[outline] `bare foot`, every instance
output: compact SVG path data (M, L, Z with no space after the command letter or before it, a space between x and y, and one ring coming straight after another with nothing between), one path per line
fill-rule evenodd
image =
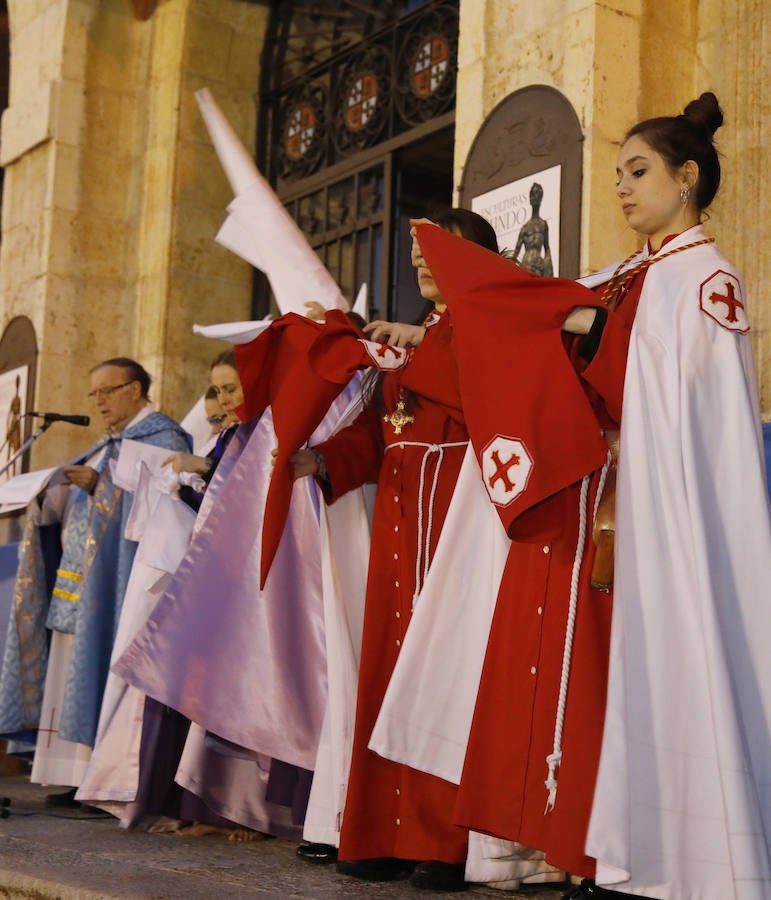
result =
M228 836L229 841L237 843L246 843L264 839L264 835L256 831L245 828L238 828L234 829L230 829Z
M233 829L228 828L221 826L212 825L200 822L195 822L191 824L180 828L175 833L180 836L185 837L198 837L213 834L224 834L228 835Z
M175 833L179 831L182 826L181 820L163 816L152 816L145 819L141 824L148 833Z
M227 837L229 841L237 843L246 843L254 841L267 839L272 836L247 828L236 828L206 824L207 823L197 822L190 825L182 827L176 831L176 834L185 837L197 837L212 834L221 834Z

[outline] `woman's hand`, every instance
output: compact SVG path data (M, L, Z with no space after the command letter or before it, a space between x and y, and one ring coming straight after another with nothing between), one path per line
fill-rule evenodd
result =
M203 457L187 452L176 452L165 459L162 463L162 467L170 465L174 473L190 472L202 475L207 474L211 467L212 462L209 458Z
M316 455L313 451L307 448L301 448L292 455L288 460L293 467L293 476L295 480L310 475L316 475L318 472L318 463ZM278 449L276 448L270 452L273 459L273 465L278 454Z
M592 307L576 307L570 313L563 324L562 330L569 333L581 335L587 334L590 330L594 322L596 315L596 309Z
M373 341L383 341L387 337L388 345L399 347L416 347L421 343L425 335L426 329L418 325L408 325L400 323L393 323L383 320L377 320L366 325L363 330Z
M98 480L98 474L96 470L89 466L83 465L65 466L62 471L68 482L77 486L85 491L89 494L93 494L95 488Z
M327 310L317 301L307 301L304 305L307 311L306 311L305 315L313 321L324 322Z

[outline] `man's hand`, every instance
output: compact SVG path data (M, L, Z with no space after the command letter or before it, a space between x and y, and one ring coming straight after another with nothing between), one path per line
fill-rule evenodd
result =
M398 323L393 323L383 320L377 320L366 325L363 330L374 341L386 342L392 346L399 347L418 346L422 341L425 335L426 329L421 326Z
M563 331L574 334L583 335L588 334L596 317L596 309L592 307L576 307L570 313L566 319L562 327Z
M176 452L165 459L161 465L162 467L169 465L174 473L189 472L204 475L210 470L212 464L212 460L206 457L202 457L188 452Z
M306 311L305 315L313 321L324 322L327 310L317 301L308 301L304 303L307 311Z
M288 460L293 467L293 476L295 480L302 477L310 475L314 475L318 473L318 463L317 458L313 451L307 448L302 448L294 453ZM275 465L275 460L278 454L278 448L271 450L272 462Z
M89 466L81 465L65 466L62 471L67 481L81 488L89 494L93 494L98 478L98 474L96 470Z

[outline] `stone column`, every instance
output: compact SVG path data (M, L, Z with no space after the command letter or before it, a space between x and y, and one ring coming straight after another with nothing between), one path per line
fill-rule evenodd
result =
M462 166L478 128L495 105L512 92L535 83L554 87L567 97L575 109L585 136L582 199L582 271L586 272L606 265L609 260L629 252L633 243L613 202L613 178L618 139L624 123L636 121L640 74L636 65L640 44L639 0L627 0L613 4L587 3L583 0L545 0L537 5L512 4L504 0L461 2L455 169L456 185L462 174Z
M769 250L769 227L771 223L771 195L768 186L771 181L771 99L764 87L771 82L771 9L764 0L748 0L738 3L727 0L712 0L698 5L698 47L695 55L698 90L714 89L724 111L725 124L716 134L716 143L721 154L722 186L706 227L716 235L724 254L742 271L746 280L749 312L753 326L752 335L761 389L761 404L765 420L771 420L771 305L768 301L768 286L771 281L771 254Z
M85 313L72 274L79 202L79 157L85 118L84 85L86 62L86 35L98 5L97 0L67 3L63 0L10 0L8 5L11 34L11 71L9 105L3 116L0 162L6 168L3 203L3 237L0 249L0 290L5 324L15 315L28 315L35 328L40 352L36 405L67 412L77 397L81 400L73 412L85 411L86 403L83 371L91 359L88 351L97 317ZM79 438L63 427L55 441L50 431L33 451L33 465L40 467L66 455Z
M251 298L251 269L212 241L231 197L195 107L193 90L209 85L249 148L254 149L259 63L268 13L264 7L235 0L164 0L144 22L137 18L130 0L10 0L11 78L9 107L3 117L0 161L6 168L0 272L0 307L5 325L14 315L27 314L35 325L40 353L35 407L68 412L87 412L88 368L110 356L135 356L155 378L153 400L166 412L179 419L205 389L209 360L219 348L191 334L191 323L248 318ZM102 428L95 422L91 435L60 425L35 445L32 464L37 468L64 460L97 436Z
M137 240L134 352L160 378L156 397L169 412L181 417L207 388L209 363L226 345L192 335L192 324L249 319L251 303L252 268L213 241L233 196L213 149L193 96L197 88L208 87L245 145L253 154L256 142L259 65L268 16L267 8L234 0L191 0L185 3L166 0L154 13L154 42L147 88L147 125L136 232Z
M762 88L771 78L771 13L765 0L704 0L665 5L655 0L614 0L610 3L587 3L583 0L544 0L537 4L513 4L504 0L461 0L455 176L458 185L464 162L476 132L492 108L509 93L531 84L545 84L560 90L575 107L586 139L583 168L581 248L582 271L587 273L625 256L639 245L639 239L627 226L613 191L618 146L628 128L645 117L680 113L686 104L704 90L715 90L727 120L715 138L723 157L723 185L707 221L707 230L718 238L721 248L746 276L765 418L771 418L771 308L765 301L765 290L771 276L771 256L764 247L771 215L771 197L766 189L771 162L767 149L771 142L771 102Z

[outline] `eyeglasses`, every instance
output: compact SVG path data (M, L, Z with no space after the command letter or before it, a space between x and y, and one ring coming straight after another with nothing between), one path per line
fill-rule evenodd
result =
M108 397L116 391L133 383L133 380L115 386L98 388L88 393L87 398L93 401L102 398Z
M206 422L211 425L218 425L222 423L226 418L226 413L221 415L214 415L206 417Z

